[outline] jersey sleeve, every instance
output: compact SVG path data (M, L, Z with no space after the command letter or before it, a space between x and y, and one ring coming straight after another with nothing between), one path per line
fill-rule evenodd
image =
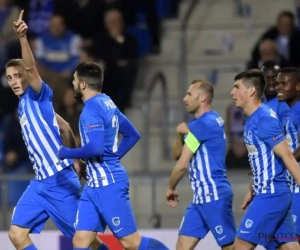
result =
M87 107L85 107L84 114L83 112L82 119L83 124L85 127L85 131L86 129L87 133L97 131L104 131L104 112L102 107L96 104L97 105L90 105Z
M29 97L34 100L40 102L42 102L48 100L52 101L53 93L52 89L43 81L42 82L42 87L40 93L36 93L32 87L30 85L29 90Z
M213 136L209 128L204 122L200 121L193 123L189 128L190 132L188 133L184 139L184 143L188 146L190 150L194 153L196 152L200 145Z
M285 126L286 126L287 120L288 122L289 112L289 108L287 104L285 103L279 103L278 108L278 118L279 118L282 125Z
M276 118L271 116L267 116L260 119L258 124L257 125L257 134L260 139L264 142L271 148L275 147L278 144L284 140L285 140L285 137L283 127L280 121Z

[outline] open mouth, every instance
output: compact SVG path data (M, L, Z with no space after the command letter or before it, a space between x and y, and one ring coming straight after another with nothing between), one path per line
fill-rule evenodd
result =
M278 93L277 96L280 97L278 96L283 96L283 93Z
M16 91L20 90L20 87L14 87L13 90Z

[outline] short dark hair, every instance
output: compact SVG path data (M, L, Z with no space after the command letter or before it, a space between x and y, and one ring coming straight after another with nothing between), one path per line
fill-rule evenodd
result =
M6 69L10 67L20 67L24 68L24 64L23 59L11 59L6 63L5 68Z
M279 73L281 73L290 74L294 76L296 81L298 82L296 83L300 83L300 69L293 67L288 67L281 69Z
M198 80L193 80L191 84L191 85L196 83L200 83L199 89L203 91L209 95L208 98L209 98L209 102L211 102L213 100L214 96L214 90L213 86L209 81L201 79L196 79Z
M87 85L88 85L90 89L98 91L101 91L103 82L103 72L101 68L97 63L83 62L76 67L75 72L77 73L77 77L78 77L80 81L85 81Z
M235 76L234 81L242 80L246 87L254 86L255 87L257 95L257 99L258 97L260 99L264 91L266 83L263 73L258 69L251 69L244 71Z
M280 70L280 66L277 62L269 60L270 61L266 61L262 64L261 69L261 70L264 69L272 69L270 68L278 67Z
M278 14L277 19L278 22L282 17L286 17L290 18L293 23L295 22L295 14L294 16L293 12L287 10L283 10L285 11L282 11Z

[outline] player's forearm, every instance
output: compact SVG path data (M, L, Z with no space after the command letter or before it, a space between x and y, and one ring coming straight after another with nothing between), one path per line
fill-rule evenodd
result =
M30 47L26 36L20 38L20 44L22 53L22 57L24 64L25 70L28 71L29 71L35 67L35 62L33 54Z
M169 187L169 189L175 190L176 188L176 187L184 175L185 172L187 168L187 166L179 166L178 162L177 164L174 168L171 175L168 187Z
M70 126L68 125L64 126L66 127L60 128L61 136L63 141L63 145L64 145L69 148L77 148L76 141L74 134Z
M183 136L182 134L178 134L176 138L173 143L172 148L172 155L175 160L178 160L180 157L182 152L183 146Z

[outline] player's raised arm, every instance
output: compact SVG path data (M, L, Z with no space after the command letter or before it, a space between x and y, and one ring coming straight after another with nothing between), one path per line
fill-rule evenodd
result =
M126 116L121 113L119 115L119 131L122 135L123 136L121 142L118 147L118 151L119 159L120 159L137 143L140 138L141 137L139 133L132 123L129 120Z
M187 126L186 123L182 123L177 127L176 132L177 130L177 136L174 141L172 147L172 155L175 160L179 160L180 157L182 152L183 147L183 143L184 135L188 134L189 131Z
M40 93L42 86L42 81L39 75L35 65L35 61L30 47L26 35L28 28L27 24L23 21L23 16L24 10L22 10L19 15L19 16L18 20L14 22L14 28L19 38L22 52L22 57L24 65L25 70L26 70L30 85L36 93Z

